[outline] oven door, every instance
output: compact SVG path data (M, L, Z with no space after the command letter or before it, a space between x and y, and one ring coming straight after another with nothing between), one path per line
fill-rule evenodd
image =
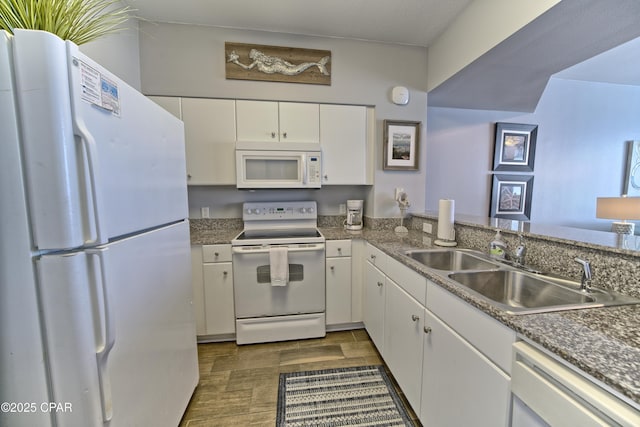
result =
M316 313L325 312L325 243L320 243L308 244L241 246L233 247L233 266L235 311L237 319L297 314ZM284 286L273 286L271 282L270 259L270 248L286 246L288 250L289 282Z

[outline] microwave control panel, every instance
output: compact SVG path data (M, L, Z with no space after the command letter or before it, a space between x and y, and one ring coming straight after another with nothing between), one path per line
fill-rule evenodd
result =
M307 157L307 166L308 180L308 184L321 184L321 169L322 171L321 162L321 157L319 156L311 155Z

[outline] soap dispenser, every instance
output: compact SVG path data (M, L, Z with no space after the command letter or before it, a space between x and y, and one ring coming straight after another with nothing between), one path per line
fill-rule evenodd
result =
M493 239L489 245L489 252L490 256L497 258L504 259L506 256L506 243L502 239L501 231L496 229L496 233Z

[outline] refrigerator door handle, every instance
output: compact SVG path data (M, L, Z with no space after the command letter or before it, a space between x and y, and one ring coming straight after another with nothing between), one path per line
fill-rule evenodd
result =
M115 343L115 322L110 301L108 289L109 285L108 274L109 269L108 252L108 248L86 250L88 254L97 257L99 268L99 274L95 274L95 294L98 300L98 318L100 319L99 332L99 337L96 350L96 356L100 386L100 394L102 406L102 413L104 422L110 421L113 415L111 385L108 369L108 360L109 354Z
M93 229L88 240L84 241L86 245L107 243L107 234L101 217L102 211L102 199L99 191L100 187L99 178L99 167L96 143L94 137L87 129L83 121L76 116L74 119L75 129L83 144L87 157L88 170L86 174L91 195L91 200L90 202L93 213Z

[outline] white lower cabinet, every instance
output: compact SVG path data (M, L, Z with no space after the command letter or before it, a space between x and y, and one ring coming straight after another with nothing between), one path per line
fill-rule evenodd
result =
M326 322L327 326L334 325L347 324L352 322L352 295L351 244L351 240L326 241Z
M199 245L191 245L191 252L192 276L193 307L196 326L196 336L206 335L205 309L204 306L204 290L203 267L203 246Z
M204 287L206 326L206 332L208 335L231 334L235 333L235 322L233 292L232 262L219 263L205 264L203 268L204 274Z
M421 400L421 383L418 379L422 377L423 361L423 347L424 307L394 282L387 278L384 323L384 360L415 412L419 412Z
M384 327L386 276L376 267L368 261L365 264L364 282L363 311L363 322L370 337L380 354L384 357Z
M467 303L368 243L365 249L363 310L366 329L414 411L424 426L450 427L467 426L508 427L511 409L510 378L511 347L515 340L515 332L490 316Z
M206 245L202 247L202 256L204 315L205 322L204 335L226 335L235 333L235 320L233 286L233 274L231 258L231 246L227 244L219 245Z
M456 427L461 426L493 427L509 425L510 401L510 377L464 339L428 310L424 310L425 328L422 379L422 401L420 407L420 420L424 426Z

